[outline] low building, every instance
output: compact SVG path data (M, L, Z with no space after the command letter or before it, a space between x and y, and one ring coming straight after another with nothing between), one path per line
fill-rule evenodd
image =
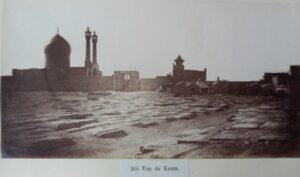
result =
M210 93L210 88L205 82L197 81L192 81L194 82L189 82L186 84L187 88L187 90L188 94L193 95L208 94Z
M281 95L287 95L288 91L289 77L290 79L289 73L285 72L277 72L271 73L269 72L264 74L263 81L267 83L271 83L273 85L274 89L274 94Z
M114 71L113 79L114 79L113 90L116 91L123 91L127 92L134 91L141 91L142 89L142 83L139 78L139 72L137 71Z

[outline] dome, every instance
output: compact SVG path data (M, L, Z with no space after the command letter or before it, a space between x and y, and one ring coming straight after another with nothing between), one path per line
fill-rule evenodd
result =
M52 53L63 53L70 54L71 50L71 46L70 45L61 35L58 34L54 36L50 42L45 48L44 52L47 54Z
M63 37L58 34L54 36L50 42L45 48L44 50L45 54L45 60L46 58L45 64L45 68L51 70L68 70L70 66L70 57L71 49L70 45Z

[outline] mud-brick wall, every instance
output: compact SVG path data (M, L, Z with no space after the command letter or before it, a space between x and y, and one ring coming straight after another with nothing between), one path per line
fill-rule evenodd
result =
M94 77L88 76L67 76L64 80L63 82L66 87L66 91L104 91L113 90L113 77L111 76L99 76L101 77L95 76Z
M290 70L289 89L289 96L290 104L294 109L289 110L288 112L290 119L290 127L292 132L292 136L297 140L300 140L300 65L292 65L291 67L290 65ZM299 141L298 142L299 145Z
M161 77L163 78L147 78L141 79L142 81L142 87L143 91L154 91L158 90L161 86L167 83L167 78L165 77Z
M1 90L2 92L13 91L17 91L18 85L19 85L16 79L12 76L2 76L1 79Z
M1 82L2 87L2 91L42 91L47 90L48 87L47 82L45 70L41 69L30 69L28 70L18 70L18 74L16 75L15 76L16 71L15 71L13 76L9 76L3 77L1 78L2 84Z
M3 92L12 91L96 91L100 91L113 90L113 76L107 76L96 77L87 76L73 75L74 73L66 71L52 71L41 69L40 70L36 69L30 70L19 70L14 72L15 76L6 76L1 77L1 88Z
M133 80L115 80L115 91L126 92L142 91L141 90L141 84L140 80L135 80L131 79Z
M187 81L192 81L197 80L206 81L206 69L205 71L189 70L184 70L184 80Z
M299 105L300 107L300 65L294 65L290 66L290 77L289 86L290 96L295 105L296 103L298 107Z

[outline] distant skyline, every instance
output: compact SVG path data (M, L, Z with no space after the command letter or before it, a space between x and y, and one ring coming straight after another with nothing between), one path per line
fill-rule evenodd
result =
M290 65L300 64L300 4L292 1L279 1L274 2L266 0L260 1L226 1L170 0L87 0L83 1L77 0L47 0L43 1L37 0L5 0L4 7L1 70L1 75L10 75L13 68L21 69L38 68L43 68L45 63L44 48L57 32L59 26L59 33L71 44L71 66L84 66L85 54L85 43L84 32L87 26L98 34L98 63L104 75L112 75L114 70L138 70L141 77L154 77L160 75L165 75L171 72L174 59L180 54L185 61L185 68L200 70L207 68L207 80L215 80L218 76L222 79L231 80L258 80L262 78L264 72L287 72Z

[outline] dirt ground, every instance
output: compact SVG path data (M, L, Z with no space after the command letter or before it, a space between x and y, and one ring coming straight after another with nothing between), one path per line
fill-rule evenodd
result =
M207 95L178 98L166 93L146 92L95 92L91 93L77 92L35 92L19 93L6 93L2 95L2 157L61 158L176 158L254 158L277 157L300 157L298 141L292 129L294 121L287 107L288 103L285 98L241 96Z

